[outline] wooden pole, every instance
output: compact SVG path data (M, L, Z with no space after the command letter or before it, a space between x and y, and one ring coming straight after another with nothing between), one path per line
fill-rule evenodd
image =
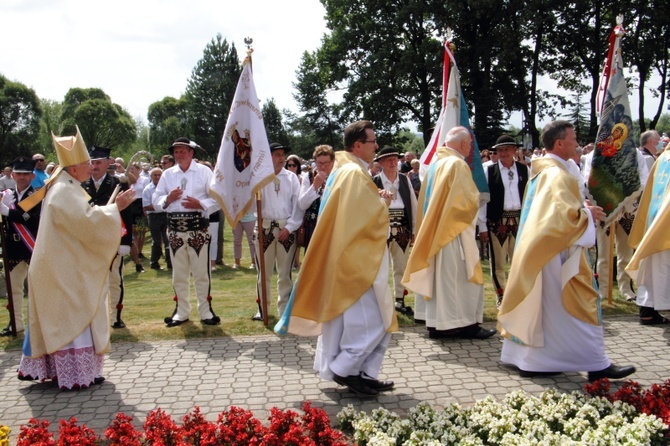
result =
M269 323L268 318L268 304L267 306L268 299L266 287L266 274L264 252L264 235L262 213L261 191L259 190L256 195L257 213L258 240L259 244L257 252L260 277L260 295L262 316L264 325L267 327Z
M608 260L608 273L607 278L609 286L608 287L608 293L607 297L608 305L612 305L613 274L614 270L614 252L615 244L614 235L616 222L609 227L609 241Z

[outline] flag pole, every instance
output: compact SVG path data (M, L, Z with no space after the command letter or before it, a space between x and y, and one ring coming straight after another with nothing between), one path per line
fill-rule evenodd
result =
M260 276L260 305L264 325L267 327L269 322L268 319L268 313L266 281L266 275L264 249L264 231L262 223L262 212L261 189L256 193L257 215L258 239L259 244L258 249L256 254L258 258L258 264Z
M6 247L6 232L9 222L4 218L0 217L2 226L0 230L0 242L2 250L2 256L4 268L7 291L9 316L10 316L10 326L12 337L17 337L17 330L14 309L14 300L13 298L8 255Z
M608 296L607 294L608 305L612 306L612 290L613 286L614 262L614 255L615 243L614 234L616 223L612 223L609 228L609 237L608 241L609 245L608 258Z

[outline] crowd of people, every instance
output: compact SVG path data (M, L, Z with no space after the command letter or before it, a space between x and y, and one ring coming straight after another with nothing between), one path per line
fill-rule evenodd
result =
M599 302L610 292L607 279L594 286L588 250L597 243L597 270L601 279L609 267L609 229L616 231L617 281L622 297L639 303L641 325L670 324L661 312L670 309L667 295L669 238L663 236L663 224L670 216L668 187L669 153L661 136L655 131L642 133L637 153L640 181L645 190L639 206L623 211L621 219L609 228L600 224L606 213L585 198L593 145L580 146L571 123L557 120L543 128L541 150L522 150L511 135L501 135L493 146L480 153L491 199L484 205L466 160L474 147L471 130L458 126L449 131L422 179L418 155L389 146L379 149L373 123L359 120L345 128L343 152L321 144L314 149L311 160L304 160L279 143L269 144L275 177L261 192L262 226L252 210L234 227L234 269L242 268L242 244L246 235L252 267L258 271L256 320L263 320L264 299L269 297L273 273L277 271L277 332L319 337L314 366L322 378L333 381L364 397L392 389L395 383L379 379L383 358L400 313L425 326L429 339L486 339L499 333L503 338L501 362L518 367L521 377L588 371L588 379L622 378L636 371L633 366L617 366L607 357ZM162 271L161 259L171 271L176 305L164 322L169 329L191 320L190 281L192 276L201 325L221 324L211 302L211 272L221 264L222 220L218 202L209 193L213 167L197 160L200 147L188 138L177 138L157 164L126 163L104 147L86 146L78 131L73 137L53 137L59 164L49 169L44 156L20 157L4 170L0 207L6 244L5 269L10 278L14 318L0 336L26 332L18 378L24 380L55 379L63 389L102 383L102 357L109 349L109 328L124 329L123 257L130 256L138 274L145 272L141 262L145 233L151 232L150 268ZM499 314L497 330L483 327L484 283L481 261L489 260ZM46 262L43 257L56 242L70 258L57 264ZM27 291L30 316L26 325L21 302ZM79 253L92 251L96 251L83 262ZM414 307L407 298L414 292Z

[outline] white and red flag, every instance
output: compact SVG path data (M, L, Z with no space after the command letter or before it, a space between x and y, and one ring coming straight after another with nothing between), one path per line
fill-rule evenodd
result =
M471 168L473 179L481 194L481 200L486 203L489 198L488 186L482 166L480 153L476 138L471 129L467 104L462 94L460 83L460 74L452 50L452 43L448 39L444 45L442 106L436 125L429 142L420 159L420 176L422 180L429 167L436 159L437 149L443 145L447 133L452 127L463 126L470 130L472 137L472 145L470 154L465 160Z
M235 227L239 221L251 208L256 193L264 186L274 179L274 170L261 109L254 85L251 58L250 53L245 59L223 136L210 188L211 195L217 199L231 226Z

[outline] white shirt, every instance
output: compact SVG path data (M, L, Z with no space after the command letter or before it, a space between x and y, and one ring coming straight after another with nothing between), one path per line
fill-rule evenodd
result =
M157 186L151 181L144 189L142 193L142 204L143 208L148 206L152 206L152 197L155 190ZM156 206L155 205L153 210L146 210L145 212L148 214L164 212L163 209Z
M208 217L209 213L215 210L218 205L215 199L209 197L209 188L213 173L207 166L192 161L185 173L182 171L178 164L164 171L154 192L151 200L154 207L164 209L166 213L179 212L192 212L199 211L203 217ZM181 204L183 199L187 197L197 198L200 202L204 210L190 209L186 208ZM168 194L173 190L178 188L184 190L181 201L180 199L170 203L166 208L165 204Z
M317 191L310 182L308 177L304 177L301 183L300 188L298 206L304 211L306 211L316 199L320 197L319 193ZM323 186L325 187L325 182Z
M504 188L504 198L503 211L513 211L521 209L521 197L519 193L519 175L516 167L516 163L513 163L510 168L505 167L499 160L497 163L499 167L501 178ZM487 205L485 204L479 208L477 222L480 232L486 232L488 231L486 223L487 215ZM484 173L488 183L488 168L484 168ZM511 177L509 172L512 172Z
M301 226L304 214L304 210L299 207L298 203L300 188L300 182L298 178L294 173L283 168L276 176L275 180L264 186L261 193L262 201L262 216L263 220L287 221L285 227L289 232L294 232Z

